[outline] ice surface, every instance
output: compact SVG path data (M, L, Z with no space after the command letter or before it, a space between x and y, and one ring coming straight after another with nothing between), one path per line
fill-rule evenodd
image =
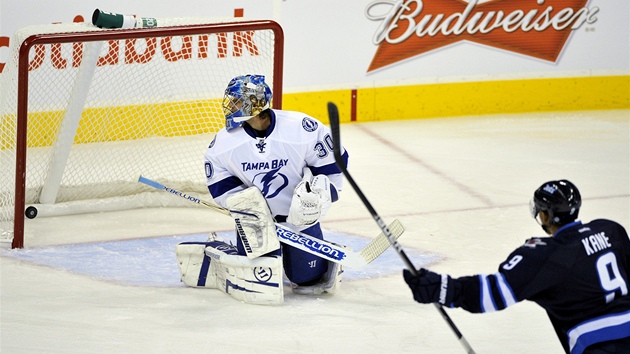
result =
M364 270L348 270L340 291L334 296L296 296L287 289L283 306L258 306L243 304L215 290L185 288L178 281L172 246L182 240L201 240L212 230L229 237L232 219L205 209L166 208L27 219L26 250L0 251L0 352L7 353L458 353L465 351L433 306L414 303L400 273L404 265L392 249ZM586 221L603 216L630 227L630 110L467 117L349 124L341 125L342 140L350 154L350 172L385 222L400 218L407 230L399 241L414 263L456 276L495 272L499 263L526 239L544 233L528 214L528 202L534 190L546 180L566 178L578 185L584 200L579 219ZM477 353L559 353L563 351L542 308L525 301L495 314L471 314L459 309L446 310ZM332 241L350 244L356 250L378 234L378 227L348 184L322 224Z

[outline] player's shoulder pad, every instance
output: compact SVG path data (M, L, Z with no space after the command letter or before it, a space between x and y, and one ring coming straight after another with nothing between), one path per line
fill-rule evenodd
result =
M309 133L317 131L323 125L319 120L304 113L295 111L273 110L276 115L276 119L281 121L280 125L281 124L292 124L296 125L301 126L300 132L301 131Z
M524 244L519 248L527 250L528 249L532 250L537 249L547 248L551 246L555 243L555 240L551 237L534 237L527 239L524 243Z
M607 219L596 219L591 221L586 225L608 225L623 228L623 226L615 221Z
M587 226L592 226L599 229L606 231L611 235L615 235L623 239L630 241L627 230L619 223L612 220L606 219L595 219L588 223Z
M239 145L246 144L249 140L244 137L248 134L240 127L231 131L227 131L226 129L222 129L216 133L212 140L209 144L207 148L208 152L212 151L213 154L219 154L234 151Z
M217 135L216 133L212 140L208 146L208 150L209 149L213 148L216 142L217 138L218 133Z
M518 264L525 264L527 268L536 265L540 265L544 264L544 260L552 253L555 248L555 241L550 237L533 237L526 240L524 244L514 250L500 267L502 269L511 270L516 263L510 265L515 259Z

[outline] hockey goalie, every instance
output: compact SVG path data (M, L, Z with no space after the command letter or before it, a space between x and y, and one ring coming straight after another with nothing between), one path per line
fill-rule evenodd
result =
M333 158L330 130L318 120L303 113L270 109L272 94L262 75L243 75L232 78L225 92L223 106L227 127L216 134L205 155L205 170L209 192L216 203L230 211L235 223L237 241L235 247L212 237L206 242L190 242L177 245L176 251L182 280L187 286L218 289L240 301L256 304L281 304L284 299L283 279L286 275L294 294L333 294L337 289L343 274L342 266L296 248L280 243L276 234L275 223L318 239L324 239L319 221L337 199L342 186L343 176ZM346 164L348 156L344 149L343 157Z

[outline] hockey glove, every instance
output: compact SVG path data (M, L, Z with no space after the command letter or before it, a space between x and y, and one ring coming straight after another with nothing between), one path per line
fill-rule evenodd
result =
M449 306L453 303L454 295L453 281L450 276L438 274L423 268L418 271L418 275L414 276L408 269L403 270L403 276L405 281L412 291L414 300L420 303L438 303Z
M296 187L293 195L288 217L287 218L287 222L297 226L310 225L316 222L320 218L322 205L321 199L319 195L311 190L310 183L311 182L302 180Z
M319 195L321 203L321 212L320 219L324 217L327 213L331 206L332 202L331 188L335 188L331 184L329 178L325 175L317 175L312 177L311 181L310 186L313 192Z

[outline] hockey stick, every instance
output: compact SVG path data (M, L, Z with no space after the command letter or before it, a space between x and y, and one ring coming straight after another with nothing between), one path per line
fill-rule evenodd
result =
M419 275L417 270L408 257L397 240L367 199L357 184L348 172L343 160L341 152L339 118L338 109L334 103L328 102L328 110L331 132L332 130L333 147L333 151L336 163L371 215L386 237L389 242L402 259L414 276ZM439 312L451 328L467 352L474 354L475 352L443 308L438 303L434 303Z
M373 240L359 252L354 252L345 247L323 240L317 239L309 235L294 231L276 223L276 232L281 242L328 260L352 268L358 268L366 265L370 263L379 256L389 247L388 236L382 233ZM156 181L140 176L137 181L144 184L157 189L165 191L223 214L230 215L230 211L215 204L210 203L182 192L166 186ZM393 233L396 239L402 235L405 229L403 225L398 220L394 220L389 226Z

